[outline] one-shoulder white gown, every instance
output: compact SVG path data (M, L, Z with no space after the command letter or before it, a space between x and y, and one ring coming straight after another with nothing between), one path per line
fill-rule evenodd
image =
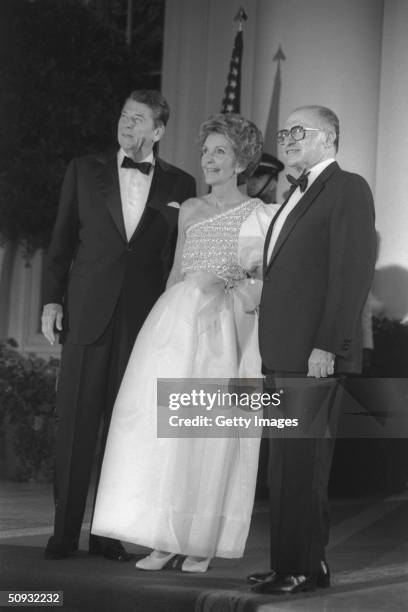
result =
M261 376L257 336L257 312L246 312L241 289L247 287L245 270L261 262L266 209L259 200L251 199L234 208L191 226L187 231L183 259L184 280L174 285L159 298L138 336L114 407L105 453L91 533L176 553L206 557L217 556L231 558L242 557L249 529L256 481L260 437L192 438L157 438L157 378L252 378ZM211 272L218 281L204 291L201 282L202 272ZM233 286L225 290L225 279Z

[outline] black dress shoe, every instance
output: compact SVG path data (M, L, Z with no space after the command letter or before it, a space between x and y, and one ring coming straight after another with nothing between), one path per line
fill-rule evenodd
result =
M56 540L53 535L49 540L45 549L44 554L44 558L51 560L58 560L70 557L74 553L78 550L78 541L68 541L64 540L60 541Z
M112 545L105 547L102 551L102 555L109 560L113 560L121 562L127 562L134 559L135 555L129 553L125 550L123 546Z
M316 580L316 586L319 588L330 588L330 570L328 565L326 561L322 560L320 564L321 566L318 574ZM276 572L272 570L268 572L259 573L255 573L250 575L246 577L247 582L254 585L262 583L266 580L272 580L276 576Z
M247 576L246 581L251 584L258 584L263 582L268 579L272 579L276 574L277 573L273 570L272 570L268 572L259 573L255 573Z
M120 541L106 538L99 538L91 535L89 542L89 554L94 555L102 556L110 560L114 560L122 562L127 562L133 559L134 555L127 552L124 548Z
M315 591L317 584L317 574L303 575L297 575L277 574L274 578L265 580L265 581L252 587L253 592L264 594L275 594L279 595L288 594L294 594L307 591Z

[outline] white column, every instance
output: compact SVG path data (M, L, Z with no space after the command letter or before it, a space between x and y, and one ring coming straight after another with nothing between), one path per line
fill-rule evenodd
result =
M40 325L41 309L41 288L43 253L38 249L28 264L25 260L21 249L17 249L13 261L11 273L11 288L9 296L9 313L7 331L7 337L16 340L20 351L35 353L44 357L59 356L61 349L60 345L50 346L41 333Z
M377 214L377 227L380 234L380 249L374 288L376 296L381 299L390 315L400 318L408 315L408 124L408 2L404 0L386 0L384 7L384 22L378 142L377 169L375 195Z

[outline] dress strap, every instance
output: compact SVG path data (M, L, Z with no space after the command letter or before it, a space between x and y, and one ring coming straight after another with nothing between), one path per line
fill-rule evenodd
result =
M248 205L249 203L253 202L257 205L261 202L256 199L250 198L245 200L239 204L231 208L207 218L196 222L191 225L186 229L186 233L197 227L220 218L227 216L234 212L241 209L244 205ZM196 199L206 202L203 198L199 197Z

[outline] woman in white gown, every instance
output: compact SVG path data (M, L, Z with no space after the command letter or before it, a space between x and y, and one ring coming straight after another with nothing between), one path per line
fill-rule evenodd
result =
M99 486L91 533L115 538L154 548L153 552L135 565L140 569L159 570L177 553L187 555L182 567L182 571L205 571L212 556L235 558L243 555L252 512L258 461L259 437L191 438L157 438L157 378L260 378L260 360L257 341L257 316L247 289L257 288L247 278L246 271L260 265L264 241L258 225L265 221L266 209L259 200L246 198L237 188L237 177L242 171L251 174L261 156L262 138L257 126L238 115L217 115L201 126L202 166L207 184L212 188L211 194L186 201L180 209L179 232L174 264L166 291L156 303L138 336L114 407Z

